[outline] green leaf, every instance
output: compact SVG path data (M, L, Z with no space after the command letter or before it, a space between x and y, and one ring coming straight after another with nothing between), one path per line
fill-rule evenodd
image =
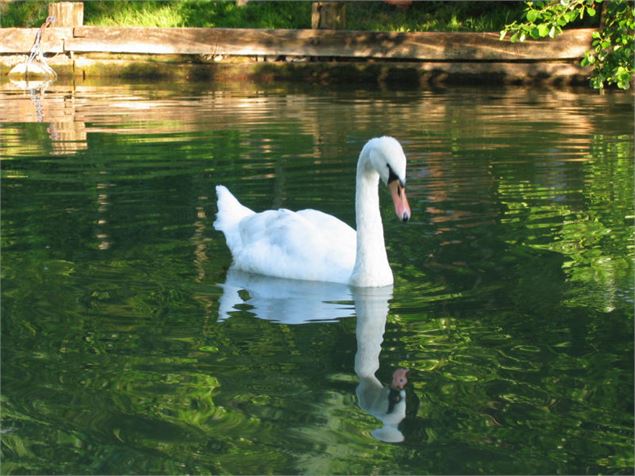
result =
M549 26L546 24L540 24L538 27L538 32L540 37L546 37L549 32Z
M584 66L589 66L594 64L595 62L595 56L587 53L583 59L582 58L581 65Z
M587 14L590 16L595 16L596 12L596 10L590 6L586 8Z
M539 12L535 10L529 10L526 15L526 17L528 21L533 23L534 22L540 17Z
M506 37L507 31L508 30L501 30L500 32L499 41L501 41Z

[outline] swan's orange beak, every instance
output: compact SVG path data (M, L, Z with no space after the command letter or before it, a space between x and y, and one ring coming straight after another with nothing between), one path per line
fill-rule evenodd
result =
M392 180L388 185L395 208L396 215L404 222L407 222L410 218L411 214L411 210L406 197L405 188L401 184L399 180Z

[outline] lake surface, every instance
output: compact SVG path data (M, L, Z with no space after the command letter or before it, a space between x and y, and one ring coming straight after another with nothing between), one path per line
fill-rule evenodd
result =
M0 154L2 158L2 474L54 474L426 474L633 473L633 98L632 94L516 89L395 90L232 84L218 86L187 84L50 85L45 93L24 91L7 82L0 84ZM282 281L228 272L232 259L221 234L213 230L216 184L225 184L250 208L319 208L354 225L354 178L356 159L365 140L387 133L401 140L408 159L408 195L414 216L408 224L397 222L386 190L380 190L388 254L395 277L394 288L362 291L340 286ZM398 368L410 369L405 395L387 405L391 375Z

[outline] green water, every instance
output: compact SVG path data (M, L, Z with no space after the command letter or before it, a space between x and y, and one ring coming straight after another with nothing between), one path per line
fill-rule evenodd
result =
M79 474L426 474L633 473L633 96L629 94L515 89L365 90L291 86L150 84L51 86L44 94L24 92L6 82L1 85L2 227L2 474ZM383 133L399 138L408 157L408 194L414 218L405 226L394 218L387 192L381 192L388 254L395 277L393 291L361 293L339 286L304 285L228 274L231 259L222 235L212 229L215 211L214 184L226 184L249 208L318 208L353 224L354 171L357 154L367 139ZM382 418L358 397L378 382L387 385L398 367L411 369L405 398L395 412L401 443L381 441Z

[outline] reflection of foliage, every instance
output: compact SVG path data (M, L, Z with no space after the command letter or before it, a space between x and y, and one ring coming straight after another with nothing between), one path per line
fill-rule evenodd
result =
M593 138L592 149L593 158L585 167L587 174L583 195L588 204L587 211L578 210L557 201L559 191L546 188L536 193L535 188L522 184L502 184L503 200L507 202L508 213L505 222L515 226L515 222L535 231L533 239L527 243L532 247L558 252L566 257L562 267L569 279L571 295L567 302L571 305L591 307L609 312L615 308L616 293L620 289L626 289L633 272L631 257L632 249L629 245L634 237L632 228L624 226L625 221L633 220L632 195L633 154L632 143L628 137L612 139L597 135ZM543 236L555 225L560 230L553 236ZM513 201L504 200L507 193L516 195ZM544 203L545 199L549 200L548 204L537 205L532 202L539 200Z
M597 470L607 464L625 469L632 467L632 444L628 431L614 432L606 421L612 407L631 404L630 385L622 381L625 361L615 361L615 355L598 358L592 347L596 345L603 349L614 343L626 344L630 338L623 322L604 323L604 330L592 329L593 337L586 337L582 322L593 320L587 316L564 311L550 322L548 333L535 328L541 321L530 316L498 311L495 315L472 314L471 318L418 321L415 332L405 330L401 340L411 358L399 363L414 369L421 399L418 415L424 422L412 428L405 438L425 441L428 450L427 465L431 473L467 473L478 474L531 472L542 473L574 473ZM422 461L422 454L405 454L403 463L416 468ZM582 452L587 456L585 466L572 461ZM591 385L585 375L592 375L599 386ZM465 453L481 454L481 458L464 458ZM622 428L631 427L625 414ZM439 459L445 465L434 466Z
M386 92L340 92L323 102L286 91L258 97L243 108L257 116L232 116L236 102L202 105L203 113L172 122L160 108L155 122L144 117L131 133L124 122L102 134L96 118L86 152L50 158L43 126L32 125L3 165L2 221L2 430L2 457L4 473L310 473L584 473L626 472L632 468L632 323L628 292L631 285L631 235L633 154L630 135L608 135L612 128L590 124L582 152L576 135L574 162L564 163L544 152L559 148L583 115L567 112L545 125L533 122L524 132L504 114L519 114L518 108L496 101L492 110L504 126L473 119L482 96L462 97L440 117L431 111L445 100L427 94L420 102ZM222 238L213 232L213 182L229 183L252 207L287 206L318 204L350 220L351 174L358 145L372 132L401 129L414 142L419 132L418 112L440 129L421 149L437 148L437 182L416 174L435 157L413 158L412 203L418 218L406 226L386 221L387 241L398 281L384 338L379 379L386 383L396 365L412 369L405 445L383 445L369 436L377 421L356 406L354 372L355 320L325 325L287 326L256 320L246 305L221 325L215 319L228 257ZM437 193L438 222L430 222L425 193ZM499 148L512 132L518 145ZM161 84L136 96L162 94ZM541 94L519 100L540 105Z

